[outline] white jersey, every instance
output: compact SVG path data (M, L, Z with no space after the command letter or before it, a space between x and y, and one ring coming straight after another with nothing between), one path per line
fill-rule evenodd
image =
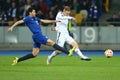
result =
M60 20L62 22L57 22L56 24L56 28L57 32L66 33L68 33L68 29L67 31L68 25L68 19L72 19L73 18L69 16L65 16L63 13L63 12L60 11L60 13L59 11L56 17L56 20Z
M66 43L70 44L75 41L74 40L69 34L68 31L68 19L72 19L72 17L68 16L66 16L62 13L64 12L58 12L57 17L56 15L56 20L60 20L62 22L57 22L56 24L57 38L56 42L59 46L63 47L65 42L68 42Z

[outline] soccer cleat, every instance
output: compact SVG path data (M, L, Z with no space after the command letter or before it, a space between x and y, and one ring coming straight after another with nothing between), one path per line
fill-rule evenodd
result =
M49 57L51 56L49 56L48 55L47 62L46 61L47 65L50 65L51 62L53 58L54 57L56 56Z
M18 63L18 59L20 58L16 57L15 58L13 61L12 65L16 65Z
M73 47L73 48L69 50L69 52L68 56L72 56L76 47Z
M81 58L81 60L90 61L91 59L87 57L83 57L85 58Z
M51 61L50 55L49 57L48 55L47 62L46 61L47 65L49 65Z

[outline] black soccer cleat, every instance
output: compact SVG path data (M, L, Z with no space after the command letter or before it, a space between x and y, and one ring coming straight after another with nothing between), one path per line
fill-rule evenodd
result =
M91 61L91 59L89 58L80 58L82 59L80 60Z

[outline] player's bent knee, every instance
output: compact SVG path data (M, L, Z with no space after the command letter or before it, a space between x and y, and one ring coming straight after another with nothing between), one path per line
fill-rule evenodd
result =
M34 57L38 56L39 51L33 51L32 55L33 53L33 56L36 56Z
M34 57L38 56L38 53L32 53Z
M32 54L34 54L32 55L36 57L37 56L39 52L39 48L34 48Z
M72 45L74 47L78 48L79 47L77 43L78 42L72 42L71 46Z
M56 53L59 54L62 52L58 50L57 51L56 49Z

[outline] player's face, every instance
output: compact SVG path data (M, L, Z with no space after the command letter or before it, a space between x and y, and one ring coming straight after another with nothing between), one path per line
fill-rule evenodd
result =
M33 17L37 16L36 15L36 11L34 10L29 14Z
M66 11L63 13L67 16L71 15L70 14L70 11Z
M66 14L68 17L70 15L70 11L67 11Z

